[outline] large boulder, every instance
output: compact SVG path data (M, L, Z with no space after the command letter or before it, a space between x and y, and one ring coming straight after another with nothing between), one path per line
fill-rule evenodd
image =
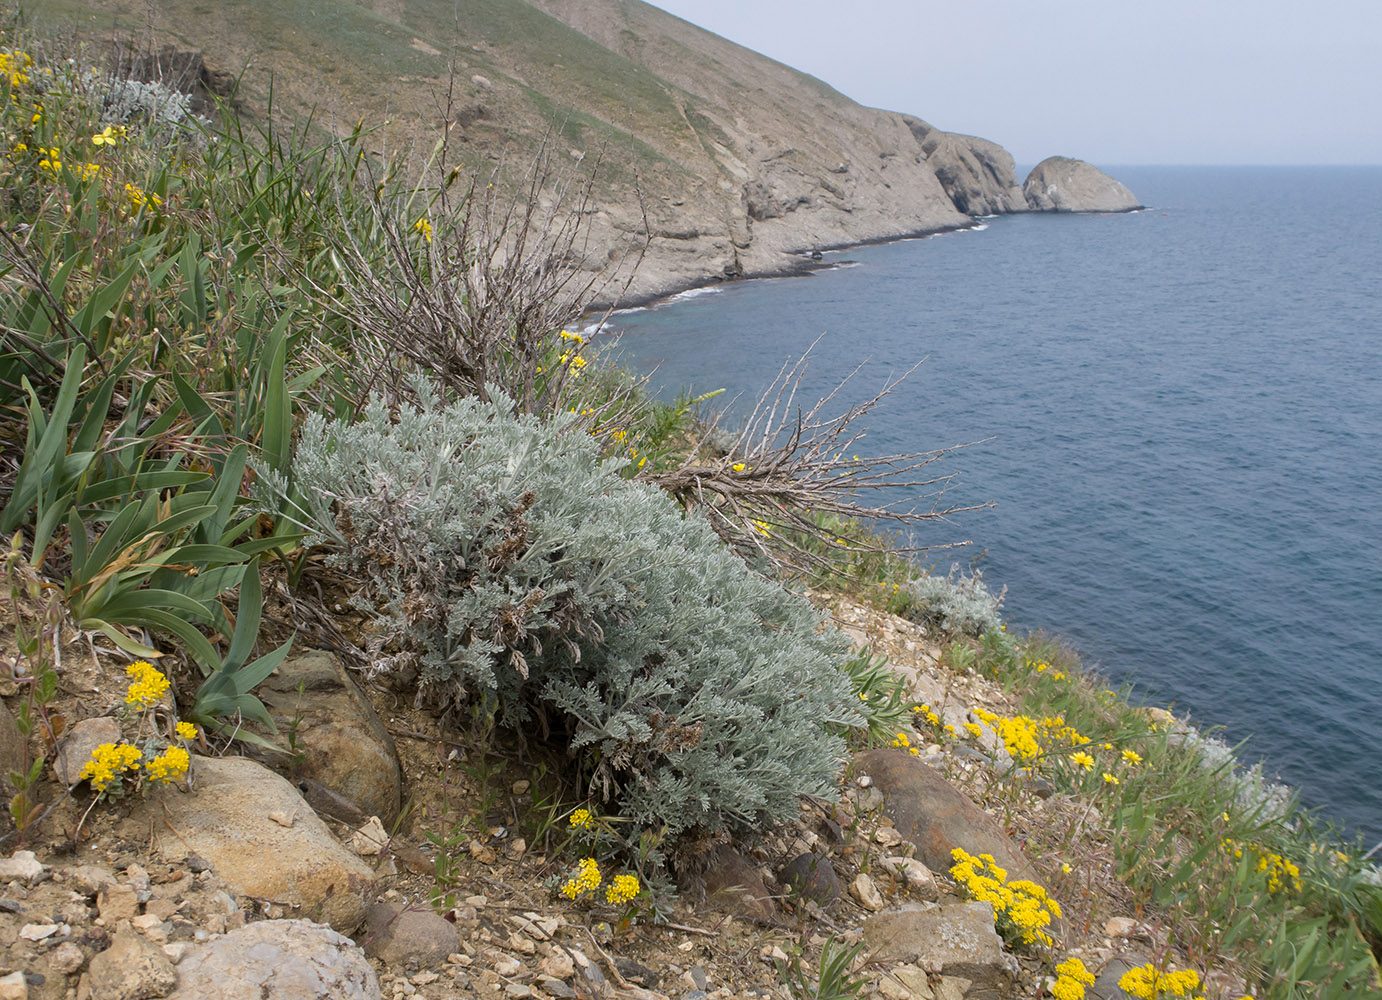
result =
M1123 212L1135 210L1143 207L1127 187L1090 164L1077 159L1056 156L1045 159L1032 170L1023 185L1023 192L1031 210L1057 212Z
M355 943L327 927L305 920L269 920L247 925L189 951L177 966L177 987L169 1000L380 1000L378 980L365 955Z
M877 749L855 755L855 771L872 777L872 785L883 794L883 811L892 819L898 833L916 846L918 858L934 872L948 872L954 862L951 853L957 847L975 855L991 854L999 866L1007 870L1010 879L1033 877L1029 863L998 823L946 780L940 773L908 753L892 749Z
M375 876L371 868L343 847L290 783L258 763L244 758L193 758L191 792L169 787L149 796L126 820L133 839L153 837L157 851L172 861L194 854L210 863L214 871L237 893L289 906L298 915L325 922L344 934L353 931L363 921L366 895Z
M291 764L295 777L315 780L356 806L365 817L375 815L391 828L401 805L401 770L393 740L363 693L332 654L314 649L290 657L256 691L268 707L282 733L292 733L295 753Z

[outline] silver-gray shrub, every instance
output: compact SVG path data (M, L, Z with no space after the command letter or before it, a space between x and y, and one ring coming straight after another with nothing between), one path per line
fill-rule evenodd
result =
M380 617L378 670L417 670L423 692L448 709L477 696L496 699L501 722L516 726L533 718L580 753L593 787L630 818L673 835L690 829L751 828L795 814L798 794L829 794L842 757L842 743L825 729L829 723L857 723L846 676L836 667L846 646L805 601L753 573L721 544L709 526L653 487L624 480L573 419L514 416L512 403L496 389L488 402L469 398L445 405L423 387L418 407L391 412L376 400L355 425L308 417L292 467L316 542L333 547L332 560L365 583L360 599Z
M904 613L914 621L938 627L948 632L979 635L1002 625L1000 610L1005 591L995 596L983 581L981 572L976 568L969 576L960 572L957 565L953 565L947 577L924 575L913 579L906 585L908 605Z

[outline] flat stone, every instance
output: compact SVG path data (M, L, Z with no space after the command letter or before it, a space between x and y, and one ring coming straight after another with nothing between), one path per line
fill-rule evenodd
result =
M1005 984L1011 977L1009 963L994 925L994 912L987 902L968 902L936 907L907 906L877 914L865 920L862 929L871 962L911 963L923 969L966 978L990 987Z
M26 980L22 971L14 971L0 977L0 1000L28 1000L28 989Z
M927 973L913 964L900 964L881 974L878 981L879 992L891 1000L933 1000L934 996Z
M441 965L459 947L459 934L456 926L426 907L410 907L400 903L383 902L371 905L366 913L361 943L367 956L378 959L392 968L428 968Z
M91 958L84 981L89 984L91 1000L149 1000L167 996L176 985L177 975L170 961L158 946L132 930L113 934L110 947Z
M899 856L889 856L881 859L882 866L894 875L905 880L912 889L925 900L935 902L939 897L939 887L932 872L925 864L914 858Z
M386 825L394 822L400 809L402 774L393 740L362 691L333 654L317 649L292 654L256 691L271 712L281 732L294 732L295 754L290 764L293 777L315 780L354 804L366 816L379 816Z
M105 887L97 894L97 908L100 916L109 925L121 920L132 920L139 912L138 894L135 888L127 883L117 883Z
M122 828L133 837L148 837L151 830L158 852L174 863L190 851L209 861L215 872L237 894L269 899L292 908L291 912L325 922L343 933L355 930L365 915L364 897L373 882L374 871L339 844L326 826L289 782L249 759L193 757L191 792L170 786L157 790L136 807ZM267 817L273 811L297 815L292 827L282 827Z
M177 988L169 1000L381 1000L377 978L362 950L351 940L321 924L303 920L269 920L247 925L189 951L177 966Z
M1094 983L1086 989L1086 1000L1134 1000L1131 996L1118 986L1119 979L1130 970L1145 963L1145 958L1134 961L1118 958L1109 961L1099 972Z
M837 877L829 858L821 853L809 852L797 856L784 867L779 874L780 880L791 891L822 906L827 905L839 898L840 890Z
M864 908L873 912L881 911L885 904L880 892L870 876L865 873L859 873L850 885L851 896Z
M1110 937L1123 938L1131 937L1136 933L1137 923L1135 919L1124 916L1116 916L1106 921L1104 927L1104 934Z
M34 852L27 850L21 850L16 852L9 858L0 858L0 881L6 882L16 880L28 882L39 877L46 871L46 867L38 861Z
M120 742L122 733L115 717L103 716L79 721L72 726L59 742L53 765L54 773L58 780L71 789L78 781L78 777L95 750L103 744Z
M933 871L948 872L954 862L950 852L957 847L976 855L986 853L992 855L999 866L1007 870L1009 880L1034 877L1029 864L998 823L952 785L937 771L904 752L891 749L879 749L856 754L855 769L869 773L885 797L884 810L902 837L916 845L918 858Z

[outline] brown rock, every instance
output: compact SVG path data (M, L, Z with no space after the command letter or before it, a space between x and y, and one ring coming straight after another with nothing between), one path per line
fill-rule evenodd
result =
M177 976L172 964L160 948L133 930L114 934L110 947L92 958L85 980L89 985L91 1000L149 1000L167 996L176 984Z
M933 871L948 872L953 863L951 851L958 846L973 854L991 854L999 865L1008 871L1009 879L1033 877L1029 863L995 820L955 788L938 772L907 753L891 749L878 749L855 755L856 769L871 776L885 798L884 810L904 839L916 845L919 859Z
M822 854L810 852L799 855L787 864L780 873L780 880L790 889L822 906L839 899L840 891L837 877L829 858Z
M354 804L365 816L378 815L387 827L396 819L401 804L401 770L393 740L363 693L332 654L314 649L291 656L258 689L259 696L269 708L282 733L293 732L296 756L291 765L294 777L315 780Z
M373 881L374 871L339 844L329 830L287 781L255 762L242 758L193 758L193 792L170 787L150 796L133 811L125 828L146 837L152 829L157 848L168 860L177 860L192 852L210 862L215 873L236 893L267 899L291 907L295 913L326 922L344 934L359 926L365 911L364 895ZM297 815L292 827L282 827L268 818L273 811Z
M118 743L121 738L121 730L116 719L108 716L80 720L70 728L59 743L53 766L55 776L69 788L78 782L78 777L95 749L104 743Z
M703 891L710 904L761 921L773 921L776 916L776 906L758 870L729 845L718 845L695 859L690 875Z
M459 948L459 935L456 926L426 907L410 907L397 903L375 903L367 909L361 942L367 956L378 959L392 968L427 968L440 965Z
M138 895L136 889L128 884L114 884L101 889L97 896L97 908L100 916L109 925L113 925L116 921L133 919L139 912Z
M994 926L993 909L989 903L970 902L936 907L905 907L872 916L864 922L862 930L871 962L910 962L925 970L965 978L989 988L997 989L1007 984L1011 977L1010 964Z

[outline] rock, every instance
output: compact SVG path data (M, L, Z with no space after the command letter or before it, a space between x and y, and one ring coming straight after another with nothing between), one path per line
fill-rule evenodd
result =
M365 816L376 815L389 825L397 818L401 800L401 770L393 740L365 696L334 655L316 649L290 656L257 690L282 732L293 732L295 758L288 762L294 777L317 781L357 806Z
M1108 962L1100 971L1094 983L1086 989L1086 1000L1132 1000L1132 997L1118 986L1118 980L1131 969L1143 964L1145 960L1130 961L1116 958Z
M103 867L91 865L82 865L62 870L62 874L75 890L89 896L96 896L101 890L117 883L117 878L113 872Z
M939 888L931 871L921 862L913 858L898 856L888 856L880 860L883 867L895 876L904 879L911 888L925 900L934 901L939 898Z
M382 853L389 840L389 835L378 816L371 816L369 822L355 832L351 839L350 846L355 853L362 856L377 856Z
M193 791L186 792L174 787L160 789L135 808L124 828L134 837L153 835L157 849L169 860L178 860L191 851L211 863L215 872L235 893L268 899L293 908L298 914L326 922L345 934L359 926L365 911L364 895L372 883L374 871L340 845L290 783L253 761L242 758L195 758L192 765ZM276 810L298 816L291 828L283 828L267 817Z
M902 964L894 967L881 975L878 984L880 993L892 1000L932 1000L934 993L931 988L928 975L925 971L912 964Z
M561 979L546 977L539 979L539 986L544 993L560 1000L567 1000L576 996L575 991Z
M826 905L839 898L840 892L837 876L828 857L813 851L799 855L788 863L779 874L781 881L789 890L820 905Z
M177 967L177 988L169 1000L380 1000L377 978L360 948L347 938L325 926L305 920L273 920L249 924L188 952Z
M139 909L138 894L134 887L126 883L107 885L97 894L97 908L100 916L109 926L120 920L129 920L138 915Z
M862 930L871 962L910 962L925 970L966 978L990 988L1002 987L1011 979L1010 965L994 925L993 909L989 903L969 902L936 907L904 907L875 915L865 920Z
M776 917L776 906L758 870L729 845L718 845L696 858L691 872L687 872L691 881L697 882L710 904L754 919L770 921Z
M0 858L0 882L5 882L17 880L28 882L39 877L46 871L46 867L38 861L33 851L21 850L16 852L9 858Z
M1133 937L1137 930L1137 922L1131 917L1112 917L1104 923L1104 934L1110 937L1119 938Z
M54 773L58 780L71 789L78 781L78 777L93 753L101 744L118 743L121 739L121 732L117 719L107 716L81 720L73 725L59 742L53 765Z
M456 926L426 907L413 908L399 903L382 902L371 905L366 913L361 943L367 956L378 959L391 967L428 968L441 965L459 947L459 936Z
M49 965L56 972L66 975L78 973L86 963L86 955L79 946L69 940L58 945L49 956Z
M880 892L870 876L864 873L859 873L851 884L850 891L854 899L865 909L875 912L881 911L885 904Z
M0 976L0 1000L27 1000L28 996L27 984L23 971L16 971Z
M92 958L84 981L89 984L91 1000L148 1000L167 996L176 985L177 975L170 961L158 946L137 933L128 930L114 934L110 947Z
M19 937L24 940L34 942L42 941L59 933L62 925L55 923L30 923L22 926L19 932Z
M991 853L999 865L1007 870L1009 879L1033 877L1029 864L998 823L954 787L937 771L904 752L891 749L878 749L855 755L856 768L870 774L885 797L884 810L904 839L916 845L919 858L931 871L948 872L953 862L951 851L958 846L973 854Z
M1028 205L1032 210L1058 212L1127 212L1143 207L1129 189L1090 164L1077 159L1057 156L1046 159L1033 168L1022 187Z
M575 965L569 954L559 948L554 950L539 963L539 969L543 975L560 980L565 980L574 975Z
M973 136L943 132L918 119L903 116L919 143L946 194L960 211L974 217L1027 211L1027 202L1016 176L1014 160L1007 151L995 143Z

